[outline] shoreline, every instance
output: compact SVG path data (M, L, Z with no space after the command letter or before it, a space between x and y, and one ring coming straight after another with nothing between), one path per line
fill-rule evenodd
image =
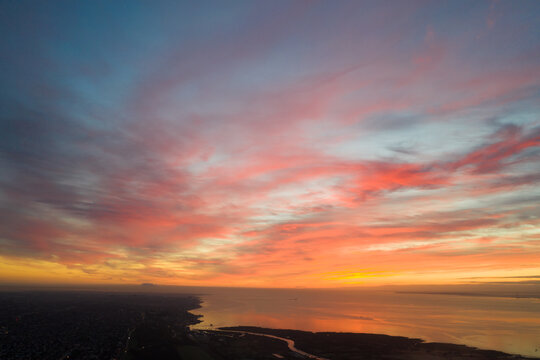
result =
M321 300L310 302L309 294L298 290L294 292L279 293L257 291L237 293L233 292L218 293L203 297L202 309L194 312L204 315L201 323L192 328L207 330L233 326L254 326L277 329L296 329L308 332L338 333L342 332L380 334L418 338L427 343L444 343L462 345L481 350L492 351L535 359L540 359L540 344L537 339L538 328L532 310L538 308L538 299L531 296L503 296L499 294L488 296L480 293L460 292L391 291L387 292L343 293L343 301L333 302L334 293L317 293ZM347 304L357 299L362 306L358 305L340 308L341 303ZM435 302L440 305L436 308L430 308L425 312L423 306ZM382 309L389 304L394 306L387 315ZM410 305L412 311L399 312ZM301 301L291 302L289 298L297 298ZM376 303L381 298L381 307ZM226 305L221 304L222 296ZM374 320L370 322L362 320Z
M213 327L208 325L204 328L192 328L203 322L203 315L192 314L190 309L189 312L193 315L197 316L197 322L188 326L190 332L231 332L242 333L260 336L265 336L279 339L284 341L291 340L294 347L297 343L292 334L305 334L310 335L323 334L326 336L334 336L347 335L371 337L381 337L391 339L398 341L411 341L424 346L433 347L453 348L473 352L488 354L487 359L504 359L527 360L540 360L540 344L539 346L539 356L524 355L515 353L509 353L497 350L487 349L463 344L434 341L428 341L424 339L399 335L392 335L377 333L347 332L325 331L313 331L290 329L286 329L270 328L254 326L245 326L241 325L235 326L225 326ZM307 350L297 348L301 353L304 352L309 359L311 355L315 358L319 357L320 359L329 360L319 356L313 355ZM203 306L199 306L197 309Z
M422 339L380 334L340 332L313 332L289 329L277 329L247 326L234 326L230 327L221 327L214 329L193 329L197 332L207 332L217 334L224 332L268 337L281 340L293 345L294 349L307 358L323 360L353 359L359 356L365 356L369 354L384 360L388 355L393 359L468 359L505 360L509 359L520 360L529 360L540 359L540 357L534 357L517 354L511 354L500 351L483 349L460 344L437 342L427 342Z
M213 331L230 333L234 333L251 335L262 336L267 337L273 339L277 339L285 342L291 351L307 358L317 360L331 360L311 354L296 348L294 340L272 335L260 333L252 332L237 330L229 330L220 328L217 330L213 330Z

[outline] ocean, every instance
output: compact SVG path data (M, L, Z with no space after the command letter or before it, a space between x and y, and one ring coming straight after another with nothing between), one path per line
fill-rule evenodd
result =
M437 294L402 293L386 290L341 290L213 288L201 293L202 307L191 312L202 315L202 322L193 328L204 329L240 325L312 331L374 333L423 339L430 342L446 342L536 357L540 357L540 298L526 298Z

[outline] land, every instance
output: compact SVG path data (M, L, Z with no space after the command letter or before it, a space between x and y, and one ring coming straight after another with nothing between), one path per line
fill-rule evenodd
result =
M320 332L311 332L292 330L269 329L254 327L228 327L219 329L272 335L293 340L297 348L321 358L336 360L358 360L363 359L398 360L435 360L439 359L458 360L488 360L531 359L522 356L512 355L497 351L482 350L461 345L442 343L427 343L420 339L375 334ZM233 337L239 337L242 333L235 332ZM289 355L283 358L298 359ZM234 343L233 338L228 343Z
M444 295L457 296L480 297L491 297L514 298L518 299L523 298L540 299L540 294L527 294L520 293L516 294L508 293L490 293L468 292L444 292L438 291L440 292L428 291L396 291L396 293L401 294L406 294L429 295Z
M186 294L81 292L0 292L0 360L33 359L40 360L57 359L176 360L232 360L307 359L312 358L339 360L373 359L390 360L434 360L439 359L462 360L489 360L528 359L495 351L481 350L461 345L437 343L427 343L419 339L373 334L314 332L246 327L232 327L213 330L192 330L190 326L199 323L199 317L188 312L201 306L197 296ZM288 347L287 340L299 350L308 354L302 354Z
M0 292L0 360L31 359L41 360L56 359L144 359L149 350L160 353L169 349L169 340L187 333L189 325L199 322L198 317L187 311L199 307L200 302L197 297L186 295L90 292L40 292L23 291L19 292Z

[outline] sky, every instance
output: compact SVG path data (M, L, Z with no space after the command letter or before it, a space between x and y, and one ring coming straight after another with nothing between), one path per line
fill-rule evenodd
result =
M538 281L540 270L540 1L196 1L0 1L0 13L0 282L15 284L139 284L278 287L321 287L507 281Z

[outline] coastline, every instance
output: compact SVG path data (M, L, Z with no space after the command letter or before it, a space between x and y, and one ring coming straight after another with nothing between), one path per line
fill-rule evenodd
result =
M295 346L295 342L294 340L264 333L238 330L229 330L225 328L221 328L218 330L212 330L215 331L222 331L226 333L234 333L248 335L252 335L268 337L268 338L280 340L286 343L288 347L288 349L297 354L303 357L306 357L310 359L317 360L331 360L325 358L314 355L306 352L299 349Z
M203 315L202 322L191 328L207 330L232 326L252 326L275 329L295 329L310 332L334 332L382 334L422 339L426 342L460 344L479 349L487 349L509 354L518 354L524 357L538 358L540 351L538 340L539 324L536 315L540 309L538 298L501 296L501 292L494 294L499 296L471 296L472 292L462 292L468 296L459 296L454 292L450 293L402 292L375 290L315 290L295 289L291 290L249 289L215 289L206 291L202 298L202 308L193 312ZM521 295L529 294L522 291Z
M466 359L507 360L505 359L524 360L540 359L536 357L528 357L516 354L510 354L499 351L480 349L464 345L438 342L426 342L421 339L379 334L360 333L314 332L286 329L274 329L258 327L240 326L223 327L213 330L199 330L209 332L233 332L239 334L248 334L273 337L285 341L290 340L295 347L308 358L340 360L351 359L359 359L367 357L383 359L451 359L457 360Z

